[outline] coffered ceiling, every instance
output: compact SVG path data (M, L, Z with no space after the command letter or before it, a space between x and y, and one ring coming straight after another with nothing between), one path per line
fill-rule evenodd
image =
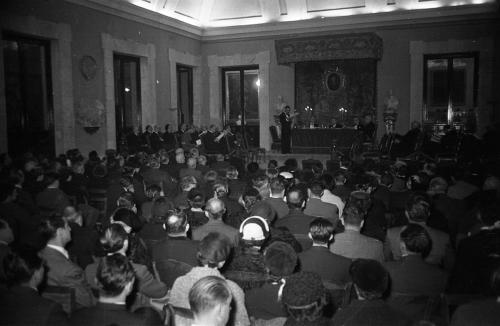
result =
M191 33L197 34L201 37L222 36L227 34L264 33L271 33L286 29L317 28L323 26L337 26L371 22L375 23L433 17L437 19L455 16L463 16L471 14L491 13L497 11L497 0L104 0L65 0L95 7L105 7L131 14L131 13L169 25Z

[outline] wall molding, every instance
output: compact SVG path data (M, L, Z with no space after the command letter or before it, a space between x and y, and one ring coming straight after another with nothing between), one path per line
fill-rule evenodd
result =
M50 40L52 86L53 96L54 132L55 148L56 154L62 153L71 148L75 148L75 114L73 96L72 60L71 47L72 37L71 28L68 24L58 23L38 19L32 16L21 16L9 14L0 16L0 26L2 30L6 30L31 36L37 38L44 38ZM7 120L3 57L3 50L0 54L0 152L7 150L8 143L7 136Z
M264 51L257 53L244 55L240 54L225 56L209 55L207 58L209 73L208 93L210 101L209 106L209 123L221 126L222 119L221 90L222 83L221 68L233 66L259 65L259 74L260 86L258 95L260 127L259 131L260 147L270 150L271 141L269 127L273 118L270 108L269 84L270 82L269 68L270 64L270 51Z
M138 56L140 60L141 105L142 125L143 129L148 124L155 125L157 120L156 99L156 48L154 44L145 44L137 42L133 40L125 40L114 38L110 34L101 33L101 42L104 53L103 67L104 75L105 102L106 114L106 148L116 148L116 130L115 109L114 78L113 55L116 52L127 55Z
M170 72L170 80L171 110L168 111L171 116L167 117L169 121L175 122L174 128L176 129L179 123L178 119L177 78L177 64L181 64L193 67L193 125L201 125L202 117L201 107L202 87L202 73L201 68L202 57L193 55L189 53L180 51L170 48L169 50Z

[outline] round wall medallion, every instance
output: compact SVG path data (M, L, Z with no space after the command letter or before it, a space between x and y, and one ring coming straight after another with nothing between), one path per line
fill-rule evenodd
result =
M80 63L80 70L83 77L88 81L92 80L95 77L97 69L97 62L92 56L86 55L81 58Z
M335 71L333 72L329 71L324 74L324 83L327 89L331 91L336 91L344 87L345 81L345 77L342 73Z

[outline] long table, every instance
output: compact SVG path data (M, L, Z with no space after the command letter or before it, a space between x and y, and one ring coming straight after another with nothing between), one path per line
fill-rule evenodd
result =
M335 142L337 150L344 151L349 151L353 144L361 144L363 137L363 132L358 130L345 128L341 129L333 129L315 128L313 129L292 129L291 133L292 151L294 153L321 153L325 154L330 153L334 142Z

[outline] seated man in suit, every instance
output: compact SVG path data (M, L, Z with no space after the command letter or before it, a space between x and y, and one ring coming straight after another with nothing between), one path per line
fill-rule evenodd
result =
M372 259L382 262L384 261L383 245L381 241L375 239L361 234L361 230L363 226L364 222L363 210L355 206L348 206L344 211L341 220L345 228L344 232L336 234L334 238L334 242L330 248L330 251L334 253L348 258L355 259L359 258Z
M349 273L349 268L352 261L345 257L332 253L328 248L329 244L333 239L333 235L334 227L329 220L322 218L317 218L311 222L310 227L309 236L313 242L313 246L309 249L299 254L302 270L314 272L320 275L323 281L329 282L341 286L345 285L350 280Z
M280 219L284 217L288 214L289 210L288 206L284 200L285 188L283 181L279 178L271 179L270 186L270 197L265 200L273 207L277 214L277 219Z
M445 289L447 278L447 273L438 267L427 263L424 260L430 252L432 247L432 241L428 232L421 226L410 222L402 231L400 236L401 240L401 248L403 255L402 261L396 262L387 262L385 266L389 272L392 281L391 286L392 293L414 294L433 295L443 293Z
M182 262L193 267L198 265L197 255L199 242L189 239L187 235L190 228L185 212L179 211L174 211L169 213L163 226L166 232L166 237L161 241L153 246L152 251L152 257L158 269L161 270L160 266L164 260L173 260ZM160 278L164 279L161 274L160 273Z
M47 285L70 287L75 289L75 297L77 305L89 307L95 304L95 300L90 287L85 278L83 270L69 259L69 255L65 247L71 240L71 229L67 222L59 215L54 215L42 221L40 229L41 236L47 243L45 247L41 250L40 255L45 261L48 269L47 274Z
M223 222L223 217L226 211L225 207L224 202L217 198L213 198L208 200L205 207L205 211L209 219L207 223L193 231L192 238L198 241L202 240L205 236L212 232L217 232L227 236L230 240L233 248L237 246L239 241L239 234L238 230L228 225Z
M75 312L71 318L71 325L108 325L112 324L121 325L163 325L162 321L157 313L150 308L140 308L141 313L132 313L127 311L126 304L127 296L132 292L135 279L134 269L126 257L120 254L112 254L114 255L103 257L97 268L96 279L99 285L99 301L96 307L85 308Z
M362 325L385 325L389 326L394 325L409 325L410 321L407 317L392 309L383 299L389 287L389 274L379 262L369 259L358 259L351 264L350 273L358 299L353 301L346 307L336 312L333 318L334 325L343 325L347 326Z
M306 208L303 213L316 217L322 217L328 219L332 224L332 225L336 226L339 217L338 212L339 211L337 206L329 203L323 202L321 199L324 193L325 186L321 182L317 181L313 181L309 186L310 196L307 202Z
M225 326L229 319L229 314L231 310L231 306L232 296L230 288L225 280L216 276L206 276L195 283L189 292L189 303L194 316L194 321L193 325L202 325Z
M302 189L296 187L290 189L288 193L286 198L289 209L289 213L284 217L276 221L275 226L277 228L283 227L288 229L292 234L298 234L307 235L309 231L309 225L313 218L312 216L304 214L303 209L304 211L306 200L306 195Z
M0 292L0 325L19 326L31 325L56 326L67 325L67 317L60 305L39 295L37 289L44 278L44 269L43 260L37 255L36 251L28 250L23 250L16 253L10 253L6 256L4 264L10 285L10 288Z
M430 214L430 206L426 199L422 196L415 196L407 203L405 213L410 223L418 224L425 228L429 234L432 240L432 248L429 256L425 259L427 263L443 266L447 268L451 268L451 262L453 259L449 235L426 225L427 220ZM389 252L394 260L401 260L402 256L400 244L401 243L400 234L403 228L404 227L395 227L387 230L387 238L385 244L386 253Z

